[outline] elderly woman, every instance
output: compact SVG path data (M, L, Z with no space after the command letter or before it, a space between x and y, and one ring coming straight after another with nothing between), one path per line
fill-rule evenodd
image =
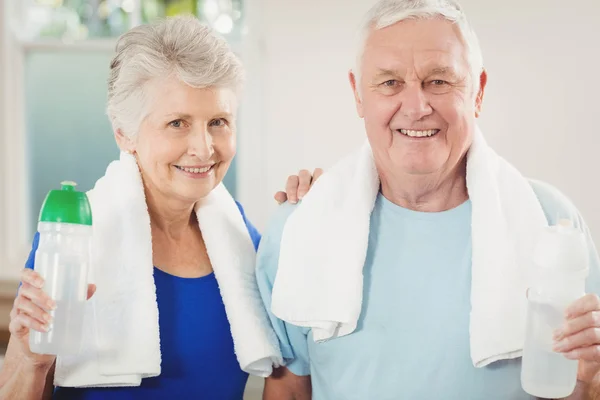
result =
M254 276L254 253L261 236L246 219L242 207L232 199L221 184L235 153L236 113L243 68L224 40L191 17L179 17L132 29L120 38L111 66L108 93L108 111L122 158L112 163L89 195L94 217L94 234L105 242L94 239L92 268L96 285L90 285L88 292L94 313L84 329L112 346L96 347L93 340L84 341L83 355L66 358L35 354L29 348L29 330L48 331L54 302L43 292L44 281L33 270L39 235L35 238L33 248L22 277L22 284L11 315L11 337L0 379L1 399L138 399L165 398L242 399L249 370L263 376L270 374L271 365L280 363L279 350L258 293ZM290 199L302 194L312 178L305 171L287 181ZM89 331L95 320L98 332ZM140 264L139 272L127 266ZM241 223L243 232L234 230Z

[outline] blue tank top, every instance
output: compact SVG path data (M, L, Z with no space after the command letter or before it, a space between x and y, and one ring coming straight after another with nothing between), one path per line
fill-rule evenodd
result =
M174 276L155 268L154 272L159 316L160 343L162 356L161 373L158 377L143 379L140 387L102 388L56 388L53 398L63 400L99 400L103 399L120 400L183 399L242 400L248 375L241 370L234 352L233 340L216 278L213 273L199 278L183 278ZM256 249L260 240L260 234L245 217L242 207L238 205ZM36 233L26 267L34 269L34 256L40 239Z

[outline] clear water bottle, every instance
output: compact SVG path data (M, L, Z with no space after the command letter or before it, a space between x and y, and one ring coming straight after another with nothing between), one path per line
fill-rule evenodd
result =
M56 303L56 309L51 312L53 319L47 332L30 331L30 350L35 353L65 356L78 354L81 348L83 321L87 298L88 274L91 257L92 217L90 205L86 194L75 190L75 182L63 182L61 190L51 190L45 200L40 213L38 231L40 235L38 248L35 254L35 270L45 281L43 289Z
M577 379L578 361L565 358L563 354L553 351L553 333L566 322L564 314L567 307L585 294L585 282L589 272L587 247L584 234L579 230L574 228L570 220L561 220L558 225L544 229L537 244L534 254L534 264L533 283L528 292L528 303L526 333L522 360L521 381L523 389L531 395L541 398L564 398L573 393Z

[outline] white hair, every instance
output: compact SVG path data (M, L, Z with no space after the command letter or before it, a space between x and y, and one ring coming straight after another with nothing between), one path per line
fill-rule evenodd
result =
M359 34L359 48L354 71L357 79L357 86L360 81L360 70L367 40L372 30L378 30L388 27L404 20L413 19L428 19L441 17L455 24L461 33L467 52L469 65L475 93L479 91L479 77L483 69L483 58L477 37L470 25L463 10L456 0L380 0L368 12Z
M107 113L115 131L119 128L126 136L134 136L138 132L140 124L146 116L147 100L146 90L149 82L157 78L165 78L173 75L188 85L199 88L219 87L232 89L237 92L241 89L244 79L244 71L240 61L230 48L226 40L192 16L180 16L168 18L151 24L135 27L121 36L116 44L116 53L111 63L108 87Z

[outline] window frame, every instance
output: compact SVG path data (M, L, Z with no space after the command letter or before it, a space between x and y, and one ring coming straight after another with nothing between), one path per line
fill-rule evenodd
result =
M0 237L0 278L6 280L18 280L24 262L29 250L29 244L32 238L25 238L28 225L28 197L26 181L27 177L25 147L25 125L24 102L23 67L24 52L12 31L11 22L20 17L21 11L15 2L8 0L0 0L1 13L0 32L1 71L0 82L1 103L0 112L1 123L0 128L0 172Z

